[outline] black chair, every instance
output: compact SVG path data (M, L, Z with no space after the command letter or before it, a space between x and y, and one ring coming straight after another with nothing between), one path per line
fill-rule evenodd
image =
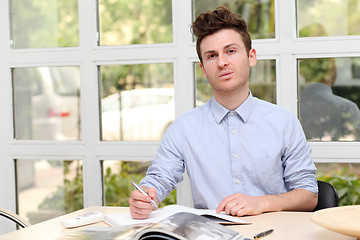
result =
M26 220L22 218L17 214L8 210L0 208L0 216L4 217L14 222L19 226L23 228L28 227L30 225Z
M333 207L337 207L339 204L339 199L338 194L336 190L330 183L318 180L318 190L319 188L318 197L318 201L317 205L313 211L316 211L322 209Z

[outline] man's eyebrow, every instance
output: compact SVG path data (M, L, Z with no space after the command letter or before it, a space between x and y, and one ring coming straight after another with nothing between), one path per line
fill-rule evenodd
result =
M231 43L229 44L225 46L224 45L224 49L225 49L235 46L237 47L240 46L239 44L235 43Z
M213 50L209 50L207 51L206 51L202 54L204 55L216 53L218 51Z
M236 47L240 46L239 44L235 43L231 43L226 45L222 48L224 49L228 49L228 48L236 46ZM204 54L204 55L212 53L216 53L218 51L214 50L207 50L209 51L205 51Z
M237 43L231 43L226 45L222 48L225 49L227 49L231 47L236 47L241 46ZM207 50L209 51L205 51L203 54L203 56L210 54L213 54L218 52L215 50Z

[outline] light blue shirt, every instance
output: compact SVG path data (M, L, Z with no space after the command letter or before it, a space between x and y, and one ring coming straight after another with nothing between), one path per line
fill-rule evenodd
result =
M298 120L288 111L276 105L255 98L250 94L245 102L234 111L229 111L221 105L213 98L203 105L193 109L178 118L169 128L162 139L155 158L147 171L147 175L139 184L156 188L159 201L163 201L183 178L182 174L186 168L190 180L195 208L204 208L215 209L224 198L235 193L242 193L253 196L277 194L300 188L317 193L316 169L310 155L311 149L305 138L302 128Z

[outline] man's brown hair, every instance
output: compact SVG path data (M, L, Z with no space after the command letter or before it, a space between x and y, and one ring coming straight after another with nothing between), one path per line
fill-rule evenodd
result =
M225 7L218 7L213 11L207 11L199 15L192 24L192 31L197 38L196 45L196 50L201 63L202 63L201 51L200 50L200 45L203 39L207 36L215 33L220 30L225 29L233 29L241 35L244 44L248 54L251 49L251 38L247 30L247 25L244 19L235 14Z

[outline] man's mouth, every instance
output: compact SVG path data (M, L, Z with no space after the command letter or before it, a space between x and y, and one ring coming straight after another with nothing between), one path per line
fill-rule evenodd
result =
M229 77L234 73L232 72L224 72L220 74L219 73L219 78L225 78Z

